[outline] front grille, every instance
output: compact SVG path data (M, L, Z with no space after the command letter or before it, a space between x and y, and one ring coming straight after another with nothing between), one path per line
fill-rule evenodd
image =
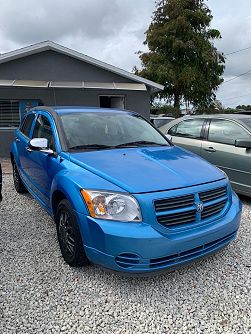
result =
M215 189L203 192L200 192L199 195L201 201L205 202L217 199L221 197L226 196L227 192L227 188L225 187L220 187Z
M153 268L169 267L170 266L179 264L188 261L190 261L199 257L215 251L220 248L223 247L233 240L236 236L236 232L235 232L226 236L195 248L168 256L160 258L151 259L150 262L150 267Z
M185 195L187 196L183 196L166 199L156 201L155 204L155 208L156 212L164 211L169 210L175 209L177 208L181 208L195 204L194 203L194 195Z
M185 224L190 223L195 221L196 217L196 210L189 210L191 211L179 212L172 214L170 214L159 217L158 218L158 222L163 225L168 226L170 226L178 224Z
M222 213L228 201L228 195L226 186L224 186L193 194L157 200L154 203L154 205L158 223L170 229L181 228L192 226L201 222L206 221L211 218L216 217ZM199 203L203 204L203 209L201 213L197 209L197 204Z
M212 216L220 213L224 207L226 203L226 199L222 201L215 204L210 205L204 208L203 212L201 214L201 219L205 219L210 217Z

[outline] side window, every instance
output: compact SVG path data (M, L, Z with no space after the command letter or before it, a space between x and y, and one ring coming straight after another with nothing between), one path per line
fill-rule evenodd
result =
M44 138L48 139L49 148L53 150L54 151L56 151L55 140L52 129L51 125L48 118L47 117L43 115L39 115L36 121L34 129L32 138Z
M251 139L250 136L242 127L235 123L231 121L218 119L214 119L216 120L212 120L210 126L209 130L208 141L216 142L225 144L234 145L236 139Z
M204 119L191 119L189 120L185 120L177 124L173 127L170 129L168 133L173 136L187 137L188 138L198 139L202 138L201 134L202 128L204 121Z
M35 115L33 114L31 114L27 116L24 120L20 128L20 132L21 132L27 137L29 137L30 130L34 119L35 117Z

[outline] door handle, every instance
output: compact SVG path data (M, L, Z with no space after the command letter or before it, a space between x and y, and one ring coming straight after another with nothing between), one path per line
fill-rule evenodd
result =
M217 152L215 151L217 150L212 147L211 147L204 148L205 151L210 152Z
M16 142L20 142L20 140L17 136L15 139Z

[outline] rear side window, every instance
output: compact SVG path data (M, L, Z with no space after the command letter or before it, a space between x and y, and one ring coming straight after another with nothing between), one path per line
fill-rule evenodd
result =
M29 135L32 124L35 117L35 115L33 114L31 114L27 116L24 120L20 128L20 132L22 132L25 136L29 138Z
M251 139L250 135L245 131L242 127L235 123L227 120L215 119L216 120L212 120L210 126L209 130L208 141L216 142L225 144L234 145L235 145L235 140L238 139Z
M204 121L204 119L192 119L188 120L185 120L175 125L175 126L170 129L168 133L173 136L188 137L186 138L201 139L202 137L202 128Z

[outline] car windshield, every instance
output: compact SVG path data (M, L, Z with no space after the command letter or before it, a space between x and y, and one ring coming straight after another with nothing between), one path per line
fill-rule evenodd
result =
M247 125L250 129L251 131L251 118L244 118L240 120Z
M68 148L71 150L90 150L126 147L159 146L169 146L168 141L140 116L135 114L104 112L75 112L71 113L62 114L61 118L67 142Z

